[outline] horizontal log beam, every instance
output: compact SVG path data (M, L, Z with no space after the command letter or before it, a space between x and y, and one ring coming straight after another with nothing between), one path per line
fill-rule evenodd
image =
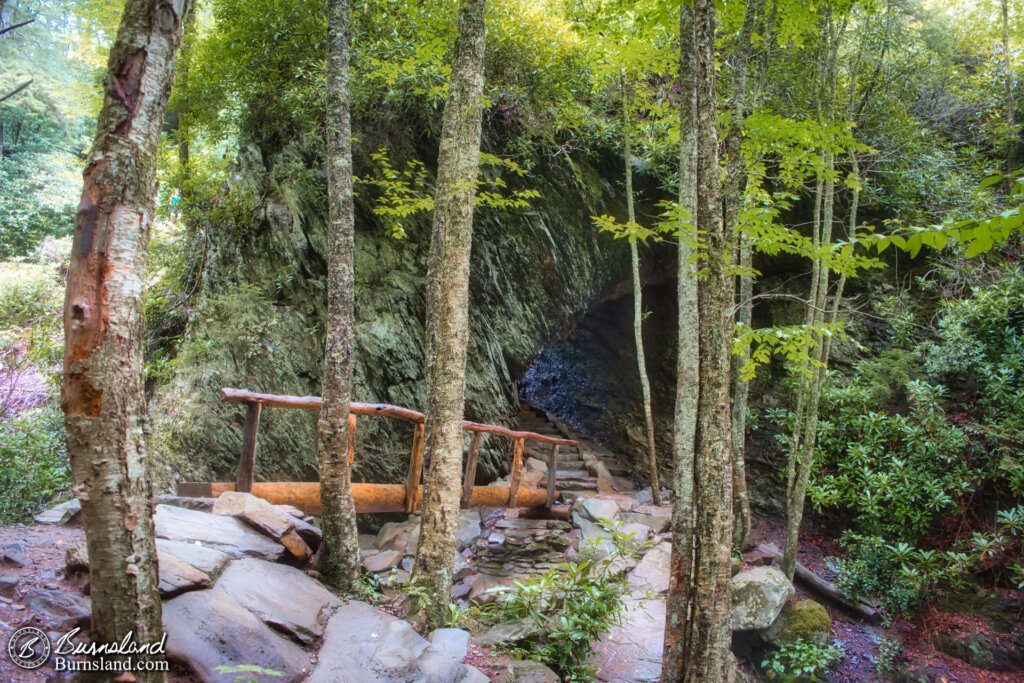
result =
M221 401L232 403L258 403L264 406L296 409L319 410L322 398L314 396L305 397L282 395L264 394L233 388L222 388L221 393ZM558 438L530 432L515 431L499 426L463 421L462 427L464 431L494 433L514 440L521 438L541 443L571 446L579 444L576 440ZM424 414L414 410L387 404L371 404L352 402L349 409L354 414L392 417L420 424L424 422Z
M252 487L253 494L273 504L291 504L309 515L321 514L319 482L255 482ZM352 491L357 513L370 513L402 512L406 510L406 486L399 484L378 484L352 483ZM469 506L504 507L508 502L509 486L474 486ZM193 497L217 497L222 493L235 490L235 484L227 482L183 482L178 484L178 495ZM545 508L548 493L542 489L529 489L519 488L517 502L519 506L530 508ZM414 495L414 512L419 508L422 498L422 486L417 486Z

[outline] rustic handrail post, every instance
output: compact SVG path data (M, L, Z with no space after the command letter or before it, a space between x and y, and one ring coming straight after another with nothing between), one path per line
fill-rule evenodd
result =
M348 420L349 429L348 430L348 444L349 448L348 453L350 467L354 461L355 453L355 443L356 417L356 413L350 413Z
M514 511L517 507L518 491L520 483L522 466L522 458L525 441L525 437L520 437L515 440L515 444L512 465L510 473L509 486L508 508Z
M466 465L461 503L461 508L468 508L471 500L475 481L479 448L483 433L478 431L474 431L469 448Z
M546 506L549 510L554 502L556 492L557 464L557 460L559 449L559 445L555 443L552 447L549 458L548 467L547 490L547 499Z
M416 493L420 482L422 467L424 432L424 424L418 423L415 428L410 464L406 483L405 512L411 514L416 509Z
M251 492L254 479L254 471L257 440L262 404L258 402L248 402L243 434L242 447L237 474L235 490L241 492Z

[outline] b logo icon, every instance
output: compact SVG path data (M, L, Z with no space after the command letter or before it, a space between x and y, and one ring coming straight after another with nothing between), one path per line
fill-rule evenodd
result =
M28 670L36 669L46 663L51 653L51 644L46 634L40 629L33 627L24 627L14 632L9 640L7 649L9 657L18 667Z

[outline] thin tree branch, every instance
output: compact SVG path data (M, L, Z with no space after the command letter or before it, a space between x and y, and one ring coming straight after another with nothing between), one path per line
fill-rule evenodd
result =
M16 95L31 85L34 81L34 79L30 79L29 81L23 84L17 88L13 91L2 97L0 97L0 103L5 101Z
M0 36L6 33L17 29L33 23L36 20L33 18L17 24L12 25L6 28L0 29Z

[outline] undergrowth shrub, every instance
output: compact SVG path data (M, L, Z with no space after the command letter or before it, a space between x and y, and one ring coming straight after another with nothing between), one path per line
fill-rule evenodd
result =
M816 681L831 667L842 659L844 652L840 647L833 645L822 646L806 640L797 640L790 643L774 646L766 653L761 665L767 678L772 680L793 681Z
M496 603L474 609L474 617L483 623L498 623L522 619L530 620L537 626L536 633L505 645L513 656L539 661L550 667L565 681L594 681L593 672L586 662L592 653L591 643L614 626L621 625L625 608L625 596L631 591L621 564L626 560L637 557L650 547L650 543L637 543L634 534L619 532L615 525L606 522L604 526L610 531L610 541L596 542L581 550L582 561L565 563L552 568L539 577L516 581L512 587L504 591Z
M71 477L65 449L63 416L55 403L27 411L13 418L0 422L0 492L0 523L7 524L29 521L39 509L57 501L71 487Z

